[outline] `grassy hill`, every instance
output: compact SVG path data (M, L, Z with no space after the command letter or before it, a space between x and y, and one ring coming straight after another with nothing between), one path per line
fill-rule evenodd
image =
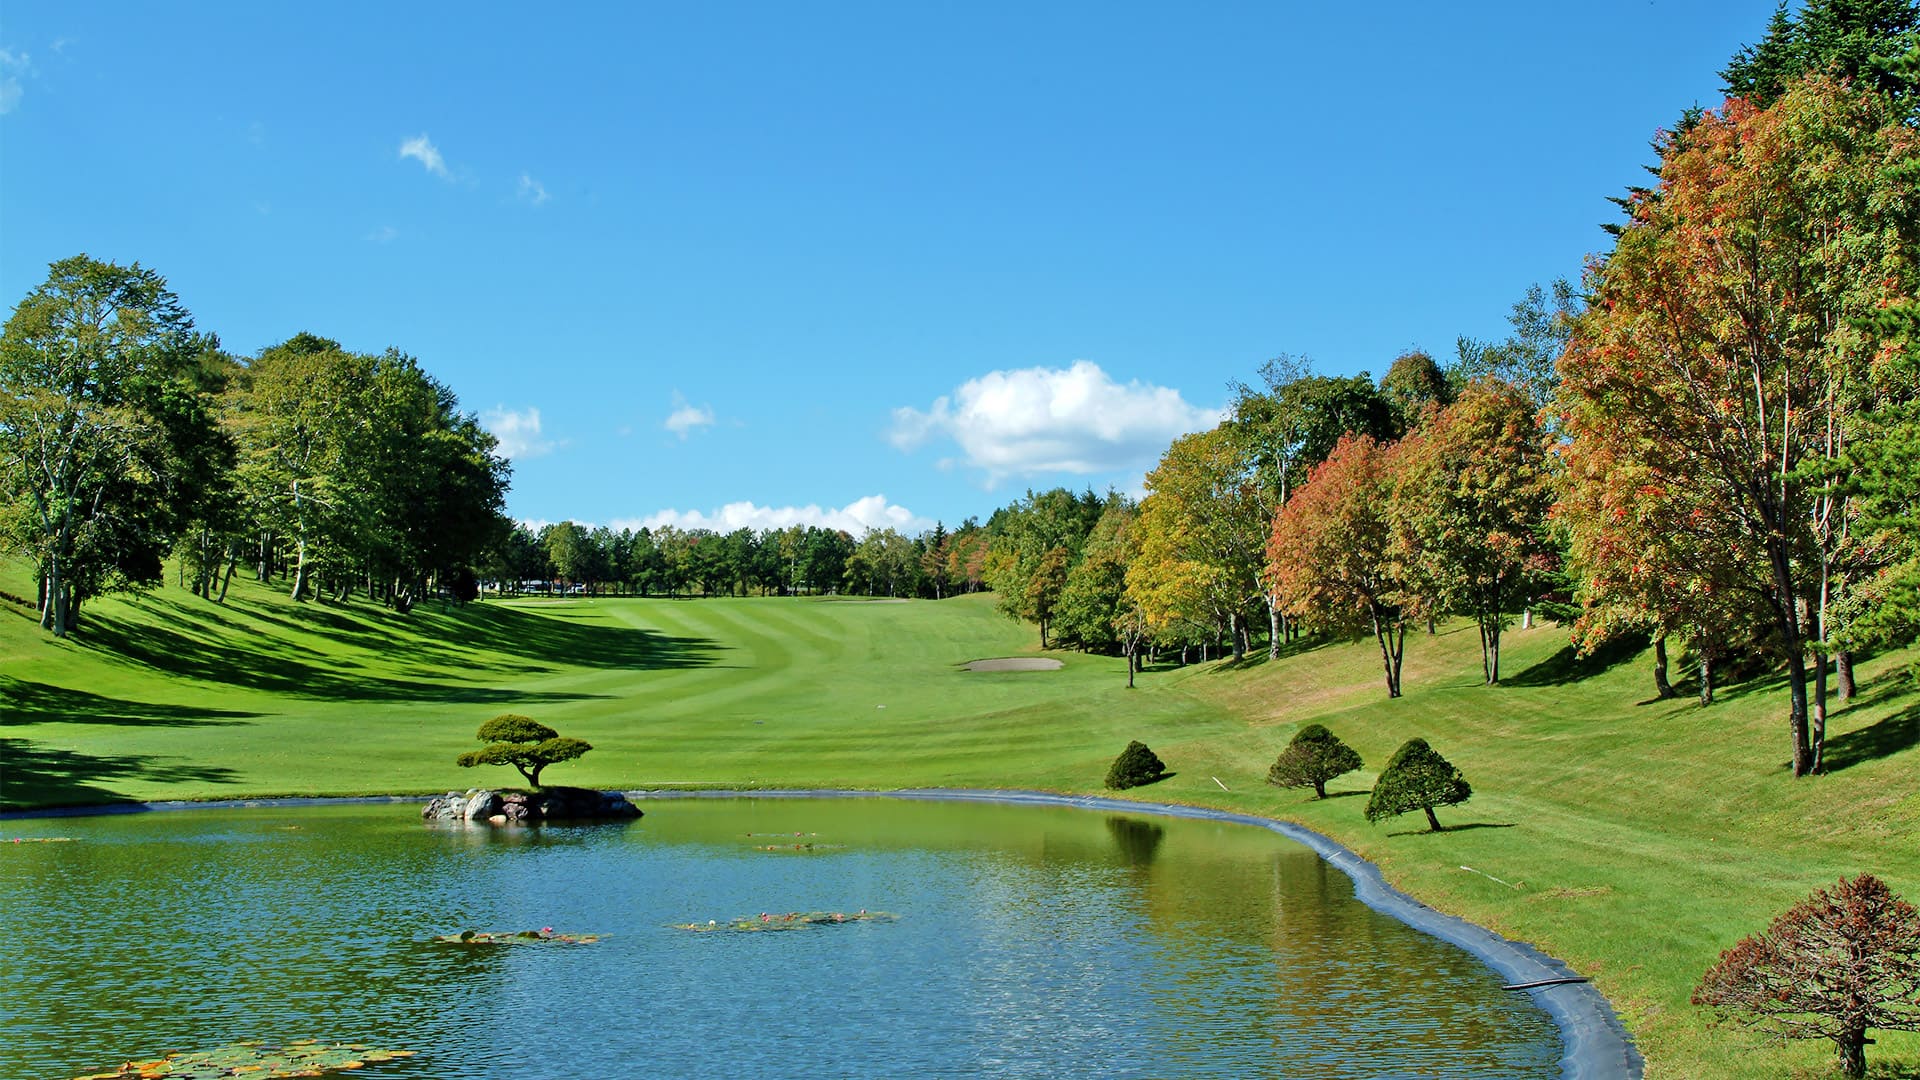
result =
M1825 1044L1772 1045L1736 1029L1711 1027L1687 994L1718 952L1818 886L1869 869L1920 902L1920 694L1911 681L1912 651L1865 662L1861 697L1834 718L1828 776L1791 780L1782 687L1768 679L1731 688L1715 706L1653 701L1644 657L1577 663L1556 627L1512 633L1505 686L1477 686L1478 638L1467 625L1409 640L1405 698L1386 700L1371 643L1319 647L1283 659L1149 671L1129 693L1120 660L1065 654L1059 672L970 674L966 660L1035 651L1031 632L994 614L988 597L906 603L819 600L515 601L397 616L363 606L294 605L264 589L238 582L224 607L174 589L90 605L82 636L60 643L43 636L24 607L0 600L0 804L19 807L145 799L431 791L518 779L508 770L454 768L481 720L517 710L596 745L593 754L552 769L550 781L624 787L1010 787L1092 792L1127 739L1147 741L1177 775L1139 794L1296 820L1349 844L1422 900L1541 946L1593 977L1621 1011L1658 1077L1823 1075L1829 1056ZM1299 724L1325 722L1378 769L1403 739L1420 734L1463 769L1476 789L1472 802L1440 814L1451 830L1428 836L1416 815L1371 828L1360 818L1370 771L1342 777L1324 802L1264 785L1265 768ZM1880 1076L1920 1076L1920 1037L1883 1034L1870 1052ZM17 569L0 569L0 591L29 592Z

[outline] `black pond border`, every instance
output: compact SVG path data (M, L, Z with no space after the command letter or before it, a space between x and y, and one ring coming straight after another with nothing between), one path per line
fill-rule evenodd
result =
M1239 813L1185 805L1018 790L964 789L911 789L881 791L825 790L637 790L623 792L635 802L711 798L741 799L868 798L1055 806L1100 811L1144 814L1254 826L1276 832L1307 847L1352 879L1356 897L1369 907L1474 955L1510 984L1580 978L1568 965L1523 942L1515 942L1456 916L1441 913L1386 883L1379 868L1330 838L1293 823ZM1564 1051L1560 1061L1562 1080L1641 1080L1645 1063L1608 1000L1588 982L1565 982L1524 990L1560 1029ZM353 804L422 803L425 797L376 796L340 798L291 798L197 802L177 801L64 808L0 813L0 820L80 816L186 809L274 808Z

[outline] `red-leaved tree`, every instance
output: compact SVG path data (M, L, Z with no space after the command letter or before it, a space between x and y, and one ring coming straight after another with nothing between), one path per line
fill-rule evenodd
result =
M1389 698L1400 696L1406 619L1415 601L1402 586L1390 555L1392 531L1388 508L1393 450L1368 436L1351 434L1344 436L1275 517L1268 552L1268 576L1281 609L1317 629L1345 635L1371 629L1380 648Z
M1764 933L1747 937L1725 953L1693 992L1692 1002L1736 1014L1795 1039L1827 1038L1835 1043L1844 1073L1851 1077L1864 1077L1868 1030L1920 1031L1920 914L1871 874L1841 880L1831 892L1822 888L1775 920Z

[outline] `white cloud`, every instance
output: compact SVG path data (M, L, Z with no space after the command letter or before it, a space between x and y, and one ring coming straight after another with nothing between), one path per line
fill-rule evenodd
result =
M418 136L403 140L399 148L398 155L401 159L413 158L419 161L431 173L446 179L450 176L441 153L430 140L426 132Z
M872 530L892 528L908 536L932 528L935 523L901 506L890 504L884 495L876 494L859 499L841 508L823 508L817 505L801 507L763 507L749 501L730 503L711 511L666 509L639 519L616 520L610 524L613 529L670 526L687 530L701 528L723 533L742 528L755 530L780 529L798 525L844 530L858 537Z
M499 453L514 460L540 457L556 449L562 443L543 437L541 416L538 408L531 407L517 412L499 406L480 415L480 424L497 438Z
M1096 364L1081 359L1067 369L1037 368L993 371L963 383L952 395L939 397L926 412L905 406L894 410L890 442L908 452L939 436L958 444L965 464L986 471L989 484L1009 475L1054 472L1087 474L1149 467L1176 437L1219 424L1226 411L1187 404L1178 390L1133 381L1118 384Z
M392 242L399 234L397 229L390 225L383 225L367 234L365 239L371 242L379 244L386 244Z
M673 396L675 407L663 424L664 429L672 432L684 441L695 428L710 426L715 423L716 417L710 406L692 406L677 390Z
M0 116L12 112L18 105L24 94L24 87L21 78L32 74L32 64L28 54L15 52L0 47Z
M520 175L517 192L519 198L536 206L540 205L549 200L549 194L541 182L533 178L528 174L524 172Z

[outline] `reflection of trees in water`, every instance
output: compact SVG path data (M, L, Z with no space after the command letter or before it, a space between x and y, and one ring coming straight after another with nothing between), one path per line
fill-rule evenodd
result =
M1134 817L1118 816L1107 816L1106 823L1109 833L1120 853L1130 865L1147 867L1152 864L1165 837L1165 828L1159 823Z

